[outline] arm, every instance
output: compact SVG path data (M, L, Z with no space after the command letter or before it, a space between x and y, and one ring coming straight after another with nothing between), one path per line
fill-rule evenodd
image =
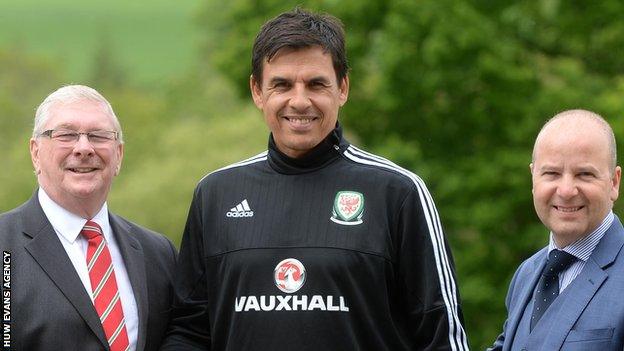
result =
M492 346L485 351L500 351L503 349L505 342L505 338L507 334L507 330L509 318L508 314L503 326L503 330L497 338ZM505 304L509 315L510 306L511 306L512 298L517 277L521 270L522 269L518 268L513 277L510 284L505 303Z
M463 316L461 310L452 257L442 229L438 214L430 194L421 180L417 179L416 185L403 201L398 218L398 251L400 294L404 299L407 312L408 331L414 350L454 350L461 351L468 350L468 344L463 325Z
M198 187L194 194L183 236L175 274L174 287L174 300L172 308L172 318L165 341L161 347L160 351L173 350L210 350L211 341L208 308L204 259L204 254L201 200L201 192Z

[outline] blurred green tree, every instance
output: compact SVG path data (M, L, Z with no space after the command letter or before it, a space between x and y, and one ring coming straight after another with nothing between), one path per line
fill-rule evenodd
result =
M58 68L54 67L42 60L28 56L18 46L0 49L0 154L2 161L2 172L0 172L0 199L0 212L7 210L25 201L32 192L36 182L30 159L28 141L32 132L35 107L48 92L55 88L55 82L62 73Z
M100 31L99 37L93 58L93 65L91 71L91 76L88 83L94 86L99 87L99 89L111 89L120 88L128 84L127 79L127 75L123 68L115 51L114 44L110 32L107 27L103 27Z

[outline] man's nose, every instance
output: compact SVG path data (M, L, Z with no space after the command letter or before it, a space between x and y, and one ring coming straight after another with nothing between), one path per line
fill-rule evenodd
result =
M94 149L92 144L89 140L86 134L80 134L74 146L73 153L76 155L90 155L94 153Z
M292 90L292 94L289 100L289 105L293 108L298 111L304 111L311 106L311 102L310 98L309 93L304 84L296 84Z
M570 198L576 196L578 193L578 188L575 180L573 176L569 175L564 175L561 179L558 185L557 190L557 194L563 198Z

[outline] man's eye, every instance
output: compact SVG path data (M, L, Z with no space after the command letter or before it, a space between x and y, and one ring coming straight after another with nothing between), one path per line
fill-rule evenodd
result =
M90 140L95 141L103 141L108 140L110 139L106 136L95 134L90 134L89 137Z
M89 140L95 142L103 142L116 139L115 138L115 134L114 132L106 131L93 131L95 132L90 132L88 135Z
M76 138L78 134L76 132L66 131L57 131L51 136L54 138L61 140L72 140Z
M289 87L289 84L286 82L278 82L273 85L274 90L275 89L285 89Z
M325 88L327 85L322 82L318 81L314 82L313 82L310 84L312 88L320 89L321 88Z

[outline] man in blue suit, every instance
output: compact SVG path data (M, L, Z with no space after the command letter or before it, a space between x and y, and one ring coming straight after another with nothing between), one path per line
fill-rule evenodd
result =
M612 129L604 119L593 112L582 110L569 110L556 115L544 125L535 142L530 168L532 176L534 205L539 218L550 231L549 245L521 264L511 281L506 301L508 316L501 333L490 350L591 350L595 351L624 350L624 260L624 229L619 219L612 211L614 201L618 198L621 170L616 164L616 145Z

